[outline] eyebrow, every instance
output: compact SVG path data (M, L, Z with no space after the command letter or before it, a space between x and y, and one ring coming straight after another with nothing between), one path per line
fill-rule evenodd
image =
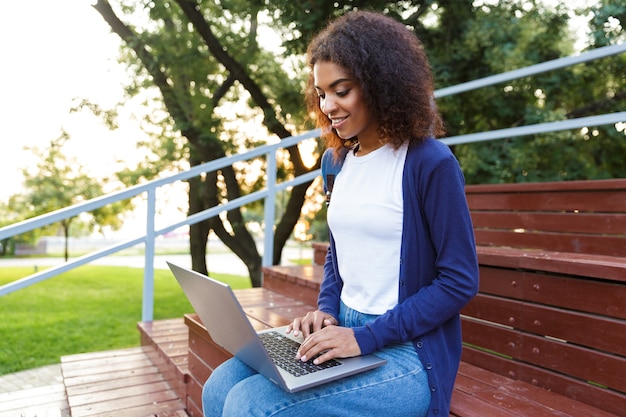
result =
M329 86L331 89L342 83L347 82L352 82L353 80L349 78L340 78L342 79L338 79L331 83ZM314 88L322 90L322 88L316 85L314 85Z

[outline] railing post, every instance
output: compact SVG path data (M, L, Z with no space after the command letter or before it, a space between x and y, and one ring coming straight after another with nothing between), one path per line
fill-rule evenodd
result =
M264 202L264 223L265 227L262 263L263 266L271 266L273 262L274 230L275 207L276 197L276 168L277 164L276 159L276 150L272 150L267 153L266 183L268 192Z
M142 309L142 321L147 322L153 321L154 301L154 266L155 244L155 223L156 201L156 187L151 187L147 192L147 219L146 228L145 251L144 278L143 286Z

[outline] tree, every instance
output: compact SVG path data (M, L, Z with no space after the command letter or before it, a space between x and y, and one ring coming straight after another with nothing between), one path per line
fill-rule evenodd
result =
M70 139L67 133L63 132L59 138L51 141L47 149L32 148L32 151L40 158L35 171L23 170L24 178L24 185L27 191L24 195L12 196L12 211L26 213L25 219L56 210L103 195L103 186L106 181L96 179L84 171L83 167L74 159L68 158L63 154L63 145ZM85 230L90 231L107 226L115 230L122 226L121 214L127 210L132 209L132 203L128 201L122 201L97 209L83 217L73 216L60 222L61 230L65 239L64 255L66 262L69 258L69 238L74 230ZM56 233L56 229L53 225L40 233Z
M224 118L218 115L222 101L233 103L244 98L254 103L248 114L261 116L268 131L280 138L291 136L293 131L286 127L300 125L302 112L292 111L300 105L299 88L289 88L290 83L298 84L300 79L289 76L270 55L259 47L256 34L260 10L250 6L245 2L226 2L230 8L224 9L213 2L202 2L202 8L186 0L154 2L144 6L136 2L120 2L122 11L127 14L146 12L153 23L140 31L121 21L107 1L101 0L94 6L129 49L126 58L136 72L134 85L128 90L132 94L149 85L156 85L162 98L163 118L157 122L162 129L157 136L158 148L164 162L170 162L184 156L193 166L231 154L254 143L248 139L238 142L224 137ZM205 253L209 230L213 231L247 265L253 285L259 286L261 281L261 259L252 236L246 227L241 209L228 211L223 223L218 216L191 226L190 245L193 269L207 273ZM214 206L226 198L230 200L243 194L236 167L226 168L189 181L189 215ZM309 184L302 184L291 191L286 210L275 231L274 261L279 263L281 251L299 217L299 211ZM289 165L297 175L312 169L305 166L297 147L291 147L289 151ZM176 135L180 133L187 141L181 143ZM148 169L141 176L149 177Z
M10 200L8 204L0 201L0 227L6 226L17 222L21 220L19 217L18 213L11 209L11 201ZM4 239L0 240L0 256L6 256L14 253L15 245L15 237L9 237Z
M118 0L115 9L107 0L99 0L94 7L124 43L123 58L134 76L127 90L130 97L146 94L146 123L155 138L149 145L157 157L135 170L122 173L131 183L157 175L161 170L179 167L182 160L193 166L262 143L267 135L282 138L309 128L302 100L306 74L303 54L310 39L330 18L353 8L381 10L413 28L427 48L439 88L564 56L573 52L573 39L566 25L573 12L562 2L550 7L533 0L472 1L442 0L402 1L321 0L251 1L165 0L157 2ZM528 124L570 117L600 104L607 109L623 107L619 92L625 81L616 74L611 78L595 76L599 66L595 63L438 100L451 135ZM604 158L604 145L617 159L625 155L622 143L606 145L598 140L586 141L582 132L568 132L538 137L507 139L490 143L454 147L469 182L502 182L593 177L621 174L623 168ZM245 225L245 209L229 211L224 219L214 218L192 226L190 242L193 269L207 273L205 252L210 229L246 263L253 285L260 285L260 258L254 240ZM189 214L197 213L226 199L233 199L263 184L263 180L244 182L246 166L235 166L189 181ZM309 183L293 188L275 232L274 263L280 262L280 252L299 218ZM261 27L270 26L282 36L284 50L267 50L258 40ZM290 149L280 173L302 173L314 167L305 167L297 147ZM257 119L258 138L242 137L231 130L229 121ZM601 22L620 14L613 1L606 0L604 8L592 12ZM598 129L603 139L615 133ZM547 152L554 147L567 150L561 153ZM591 164L603 160L599 168Z
M462 30L451 23L459 18L451 19L442 11L441 35L451 42L429 44L438 81L451 85L570 55L574 52L574 39L566 25L573 11L560 4L550 8L537 1L506 0L497 3L485 2L463 21ZM624 56L617 56L474 91L438 100L451 135L513 127L591 115L623 109L625 104L625 81L623 77ZM474 144L455 146L454 150L464 170L468 183L516 182L626 177L623 161L626 154L626 144L621 133L612 126L603 126L584 131L567 131ZM615 15L615 7L610 14L601 7L578 12L583 15L590 15L604 23ZM607 45L591 41L591 48ZM606 11L602 19L600 9ZM446 36L445 31L455 32Z

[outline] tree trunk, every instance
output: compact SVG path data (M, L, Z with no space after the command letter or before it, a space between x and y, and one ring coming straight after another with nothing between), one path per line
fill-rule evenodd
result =
M306 197L306 192L311 183L310 181L297 186L292 189L285 211L274 233L274 246L272 259L273 265L278 265L281 263L282 251L294 228L300 217L302 205L303 205Z
M174 90L162 65L151 53L145 42L134 33L132 29L118 18L107 0L99 0L93 6L102 16L112 29L134 52L143 65L150 73L155 85L161 92L165 106L176 124L181 127L181 134L189 140L192 157L192 165L217 159L225 155L225 151L219 139L212 134L199 131L185 110L184 99ZM207 272L206 247L209 231L214 230L217 235L247 266L253 286L261 286L261 259L254 240L245 226L240 208L228 212L227 216L232 230L232 235L218 217L190 226L190 248L192 259L192 265L198 272ZM250 94L252 99L265 115L264 123L271 132L282 138L288 137L292 133L276 118L276 112L263 92L262 88L249 76L246 69L232 56L227 53L202 16L198 7L192 2L179 0L178 3L205 41L210 51L227 69L228 76L221 89L216 92L216 102L237 79ZM221 201L217 179L217 173L207 173L205 178L190 179L189 214L193 214L218 205ZM282 249L299 217L307 186L297 186L292 193L284 219L277 228L278 239L275 241L273 258L279 260ZM222 172L224 178L226 199L231 200L240 196L241 192L233 167L225 167ZM288 149L295 173L299 175L309 170L304 166L297 146L293 146ZM214 102L212 106L216 107L218 103Z
M203 274L208 274L208 269L206 261L206 249L210 227L208 221L203 221L189 226L189 237L190 251L192 262L192 269ZM196 177L189 180L189 216L204 210L204 207L201 195L202 191L202 184L200 178Z
M69 220L61 221L64 232L65 239L64 244L64 256L65 262L68 262L69 258L69 236L70 220L68 219Z

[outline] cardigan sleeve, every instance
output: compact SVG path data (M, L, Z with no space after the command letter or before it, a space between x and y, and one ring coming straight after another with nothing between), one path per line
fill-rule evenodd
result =
M326 313L330 314L337 319L339 318L339 309L341 292L343 285L343 283L337 271L336 257L334 255L334 240L331 232L330 237L330 244L325 259L323 280L320 287L320 292L318 296L318 309Z

